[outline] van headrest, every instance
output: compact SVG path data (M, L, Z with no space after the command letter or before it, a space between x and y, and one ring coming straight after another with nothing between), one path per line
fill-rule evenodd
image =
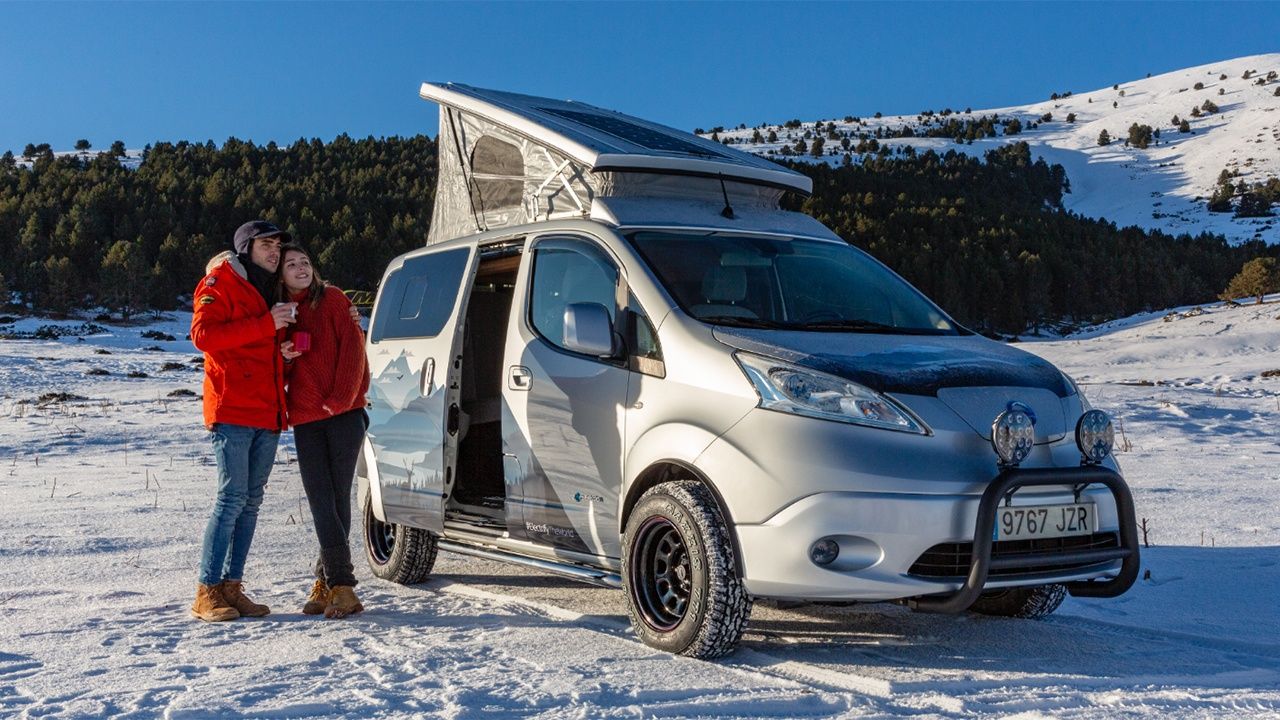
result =
M702 292L705 299L711 303L735 303L744 300L746 296L747 286L745 269L740 266L723 267L717 265L709 269L704 276L702 284Z

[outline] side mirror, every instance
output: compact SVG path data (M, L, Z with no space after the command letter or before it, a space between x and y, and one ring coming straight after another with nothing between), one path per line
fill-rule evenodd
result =
M565 347L573 351L597 357L610 357L615 354L613 328L607 309L599 303L574 303L566 306L564 313L564 331L563 335Z

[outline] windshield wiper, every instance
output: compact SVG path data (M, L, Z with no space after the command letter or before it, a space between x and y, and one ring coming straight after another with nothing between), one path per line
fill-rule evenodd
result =
M862 319L843 319L841 320L828 320L812 322L805 322L790 324L797 329L824 331L828 330L835 331L866 332L873 333L902 334L918 334L915 329L905 328Z
M755 318L750 318L739 316L711 315L709 316L697 316L698 320L709 324L736 327L758 329L794 329L791 324Z

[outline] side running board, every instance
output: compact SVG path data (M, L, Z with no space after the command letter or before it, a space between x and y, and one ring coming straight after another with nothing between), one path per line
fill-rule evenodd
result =
M497 549L480 548L442 539L438 541L439 549L459 554L510 563L518 564L597 585L614 588L622 588L622 583L620 575L602 570L571 564L533 558Z

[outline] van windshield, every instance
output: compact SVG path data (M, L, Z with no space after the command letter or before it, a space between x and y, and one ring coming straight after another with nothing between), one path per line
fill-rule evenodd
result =
M641 231L627 235L678 304L694 318L711 324L740 327L820 331L942 335L965 333L920 293L867 254L844 243L793 238Z

